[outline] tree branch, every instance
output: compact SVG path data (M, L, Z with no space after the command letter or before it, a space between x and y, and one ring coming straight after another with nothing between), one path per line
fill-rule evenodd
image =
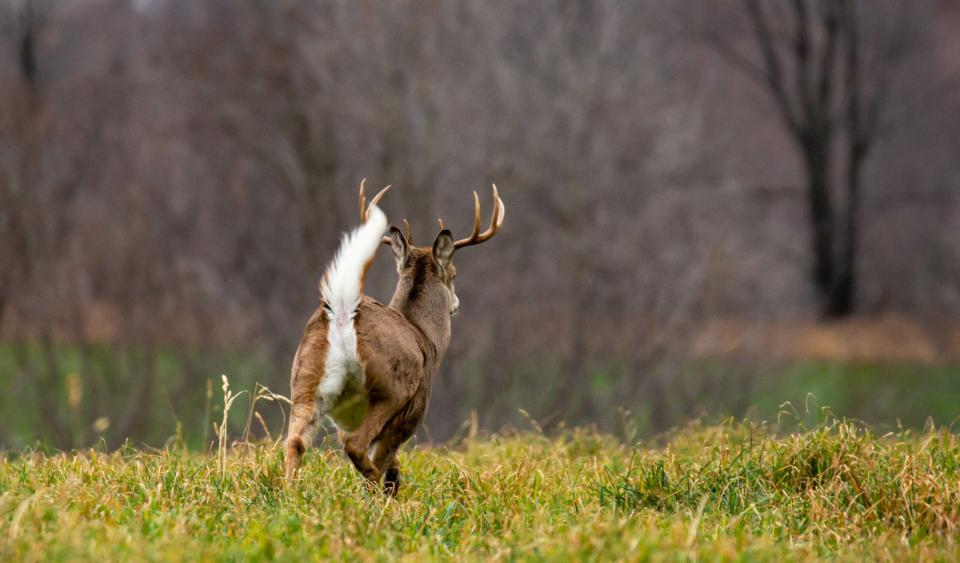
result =
M810 21L805 0L793 0L794 20L794 71L798 97L803 112L808 123L814 123L818 121L818 109L814 101L813 94L810 89L810 54L811 50L810 31Z
M783 119L795 135L800 136L804 135L804 129L796 112L793 108L784 84L782 67L767 19L757 0L744 0L745 7L752 24L755 40L763 58L767 77L767 85L780 109Z
M833 0L822 0L821 7L825 38L825 43L820 59L817 89L817 97L819 105L829 113L832 106L831 97L837 48L838 23L837 16L837 3Z
M704 34L704 39L713 49L719 55L729 64L741 72L748 78L762 86L767 87L770 81L770 77L764 68L757 65L747 57L734 48L717 34L709 31Z

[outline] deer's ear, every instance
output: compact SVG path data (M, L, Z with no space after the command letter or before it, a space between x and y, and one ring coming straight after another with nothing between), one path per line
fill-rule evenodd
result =
M441 269L445 270L451 262L455 247L451 232L445 228L437 236L433 244L432 252L435 262Z
M391 249L396 261L398 273L402 269L406 262L409 252L408 244L402 232L396 226L391 226L389 233L391 244Z

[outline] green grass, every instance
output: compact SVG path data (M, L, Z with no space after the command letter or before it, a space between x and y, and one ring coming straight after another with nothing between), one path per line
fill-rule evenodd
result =
M773 420L786 400L800 406L805 424L817 422L820 405L830 405L835 415L865 421L878 431L925 428L928 418L938 426L949 426L960 419L960 365L834 363L802 361L775 364L768 362L697 361L654 372L612 358L588 364L571 388L558 384L545 390L543 377L563 371L555 358L530 358L503 366L493 383L477 363L452 364L437 381L435 400L448 399L443 411L435 410L428 424L437 440L447 440L477 410L482 428L528 427L527 416L517 411L520 406L549 430L562 421L570 425L594 425L602 431L631 436L650 436L696 416L707 421L729 417ZM234 387L252 392L259 381L279 393L288 393L289 360L272 357L263 350L47 344L37 343L0 343L0 449L47 448L80 448L103 442L113 449L126 441L160 447L174 434L192 449L206 450L213 439L210 423L220 418L221 401L206 394L209 381L216 396L221 372L229 374ZM284 423L279 409L267 407L260 412L272 429ZM632 411L630 434L624 433L620 408ZM235 416L231 421L233 433L241 431L246 420ZM235 408L243 411L250 395L243 395ZM253 433L259 436L259 424L254 424Z
M404 483L398 500L388 500L368 487L336 450L314 449L306 457L301 481L294 488L283 485L281 448L272 443L240 445L230 450L223 465L216 456L194 453L176 444L161 450L82 451L55 455L23 453L0 460L0 560L229 560L294 559L383 560L391 559L546 560L804 560L808 559L889 560L957 560L960 519L960 436L934 429L877 436L859 424L830 420L813 428L778 434L765 424L733 423L704 427L691 425L651 443L627 445L612 437L583 430L569 430L552 437L534 433L474 438L447 447L409 448L400 455Z
M729 362L691 362L675 377L669 380L669 391L659 405L667 414L667 426L674 426L690 418L692 413L701 418L717 420L730 416L760 420L775 420L784 402L797 405L797 418L810 426L821 419L821 408L827 405L836 416L863 421L879 432L907 429L921 430L931 423L960 430L960 364L876 363L846 363L815 361L769 362ZM652 401L646 404L628 405L638 420L640 434L648 434L656 430L648 418Z
M82 447L102 442L115 448L127 439L155 446L163 445L171 435L177 435L193 449L206 449L211 439L211 421L219 418L219 374L229 373L235 388L253 390L257 381L266 382L275 371L264 351L205 348L151 348L95 344L77 345L30 343L0 343L0 414L0 448L19 450L25 447ZM278 412L270 410L263 413L269 422L280 423ZM205 393L209 382L215 396ZM233 424L241 425L244 421L234 416Z
M821 419L821 407L828 406L836 416L863 421L879 432L907 429L922 430L930 422L960 430L960 364L888 363L851 363L816 361L689 361L661 372L648 371L611 360L588 365L574 391L560 397L543 388L544 374L553 374L561 368L555 359L539 358L512 367L503 385L490 386L488 379L476 371L453 375L449 378L465 381L464 395L478 401L474 404L462 404L455 420L467 419L471 408L480 412L481 426L497 428L501 425L527 427L526 416L518 412L518 404L535 419L548 424L562 421L572 425L596 425L600 430L622 434L623 422L619 407L631 411L631 435L649 436L684 423L692 417L714 421L731 417L775 421L784 402L797 405L797 417L809 426Z

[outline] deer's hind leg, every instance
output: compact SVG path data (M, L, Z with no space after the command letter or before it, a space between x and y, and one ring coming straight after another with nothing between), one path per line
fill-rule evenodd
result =
M294 479L300 466L303 454L312 444L319 425L319 416L316 393L323 371L323 360L326 350L326 326L321 315L315 314L308 325L294 358L291 377L291 398L293 402L288 433L285 445L286 478L289 482Z
M386 424L397 412L400 405L390 399L385 399L371 405L365 417L358 428L344 435L342 440L345 451L356 469L371 482L378 484L383 474L380 467L373 463L367 455L372 444L381 433Z
M285 445L286 480L292 481L296 476L301 464L303 453L311 446L319 424L319 415L315 403L303 403L295 404L292 410L289 430Z
M372 464L383 473L383 489L385 494L396 498L400 485L400 475L397 454L398 450L406 441L412 437L422 416L422 410L418 410L418 402L416 398L386 423L375 442L376 447L372 451Z
M392 437L387 439L383 439L375 443L374 453L371 461L383 474L383 492L389 496L396 497L400 486L399 466L397 462L397 453L402 442Z

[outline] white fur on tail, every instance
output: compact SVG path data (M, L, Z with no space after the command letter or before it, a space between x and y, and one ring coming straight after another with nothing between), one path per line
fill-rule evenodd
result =
M357 351L357 338L354 320L360 301L363 275L381 243L381 238L387 228L387 217L377 206L370 206L366 222L344 236L340 247L334 259L328 268L320 285L321 297L325 304L328 321L328 345L323 375L316 393L322 410L328 410L352 377L361 383L363 379L363 371Z

